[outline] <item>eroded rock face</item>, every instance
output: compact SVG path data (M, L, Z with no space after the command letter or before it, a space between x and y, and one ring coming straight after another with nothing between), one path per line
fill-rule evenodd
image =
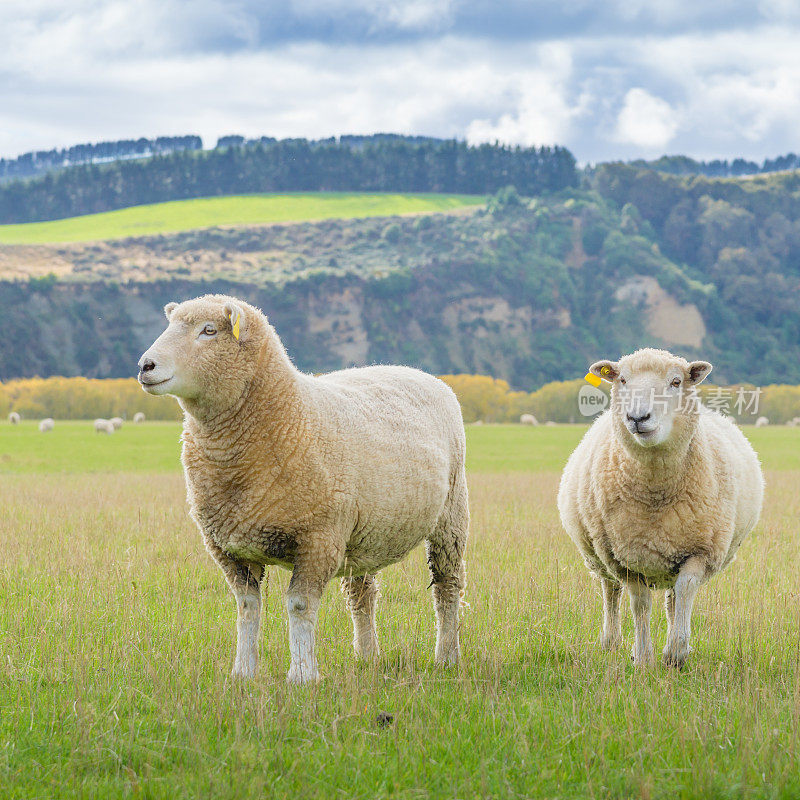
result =
M645 304L645 327L650 334L669 345L679 345L700 348L706 333L706 327L700 312L694 304L681 304L661 287L655 278L648 276L634 276L615 291L615 299L621 303Z

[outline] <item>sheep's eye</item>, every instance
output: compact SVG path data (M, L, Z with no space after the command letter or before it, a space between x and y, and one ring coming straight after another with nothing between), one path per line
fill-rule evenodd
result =
M209 336L214 336L217 332L216 328L210 324L206 324L202 330L202 334Z
M621 377L619 378L620 384L624 385L626 384L626 380L623 378Z
M677 378L677 377L672 380L671 385L676 388L680 386L681 382L680 378Z

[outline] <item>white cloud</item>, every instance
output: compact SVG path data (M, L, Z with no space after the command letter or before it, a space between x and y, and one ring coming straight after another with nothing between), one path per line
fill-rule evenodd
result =
M673 138L678 128L677 114L669 103L638 86L626 92L622 109L619 114L615 134L616 140L624 144L630 144L648 151L654 151L665 147Z

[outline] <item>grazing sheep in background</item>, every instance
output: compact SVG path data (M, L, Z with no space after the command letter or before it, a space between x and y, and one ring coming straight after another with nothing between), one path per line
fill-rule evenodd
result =
M531 414L523 414L520 418L520 423L524 425L532 425L534 426L539 424L535 416Z
M112 417L109 421L113 426L115 430L119 430L123 424L123 419L120 417Z
M323 589L334 576L340 576L353 624L355 654L369 659L378 653L375 617L378 594L376 571L403 558L425 540L436 616L436 663L452 666L459 660L459 608L466 581L463 557L468 533L468 509L465 470L465 436L459 404L453 392L440 380L412 368L384 366L345 370L318 376L302 374L292 365L276 333L260 310L230 297L214 295L164 307L169 326L141 358L139 380L149 394L176 396L185 413L182 455L190 512L202 532L207 549L223 570L237 601L237 649L233 675L247 677L255 675L264 565L278 565L293 571L287 594L291 664L287 680L301 684L319 679L314 632Z
M51 418L46 418L40 421L38 428L40 432L51 432L54 428L54 420Z
M592 365L591 373L612 383L611 406L593 424L571 456L563 473L557 501L562 523L580 551L588 568L601 580L604 610L602 646L609 649L621 644L620 604L623 586L629 592L635 627L634 661L638 665L650 663L653 654L650 634L651 588L664 588L668 628L663 657L666 664L680 667L688 655L692 606L699 587L733 560L741 542L757 523L762 505L764 485L758 457L740 430L726 417L702 407L695 388L711 371L711 365L701 360L690 363L663 350L644 349L615 362L602 360Z
M96 433L112 434L115 432L115 428L112 422L103 418L99 418L94 420L94 429Z
M133 424L141 424L145 422L145 414L142 412L136 412L133 417Z
M546 421L545 426L555 426L558 424L554 421Z
M769 420L766 416L761 416L756 419L755 426L756 428L764 427L769 425Z
M788 425L792 427L796 427L800 426L800 417L794 417L793 419L786 423Z
M20 415L16 412L9 412L8 418L9 424L16 425L20 423L21 419Z

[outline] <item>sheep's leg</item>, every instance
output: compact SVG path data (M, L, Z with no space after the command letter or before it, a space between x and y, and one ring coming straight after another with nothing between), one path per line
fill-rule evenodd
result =
M313 540L312 547L299 556L296 562L286 595L289 622L290 656L291 660L287 681L294 684L317 683L320 679L316 652L315 631L322 594L326 585L339 569L343 553L335 545L335 535L321 535Z
M435 531L426 543L428 565L431 573L436 624L435 662L439 665L450 666L457 664L460 656L459 641L459 609L463 599L466 582L466 569L463 557L467 542L469 519L467 504L466 482L458 484L455 499L445 510Z
M674 589L666 589L664 598L665 610L667 621L667 642L669 642L674 633L675 598Z
M603 627L601 639L601 646L605 649L615 649L620 646L622 639L621 616L620 610L622 595L622 587L619 583L603 578L601 582L603 599Z
M376 612L379 593L377 577L369 574L363 576L342 578L341 588L346 599L346 603L351 615L354 629L354 638L353 642L356 655L365 659L369 659L379 654L379 648L376 625Z
M264 567L251 567L239 565L231 585L237 603L237 644L235 661L232 673L233 677L250 678L255 677L258 657L257 652L262 601L261 594L261 583L265 573Z
M689 643L691 635L691 618L694 601L706 572L705 566L700 558L694 557L686 561L679 572L674 589L674 622L670 629L666 646L663 652L663 659L665 664L676 667L681 668L691 650Z
M650 632L650 618L652 606L652 597L650 587L635 581L626 584L630 597L631 608L634 620L635 636L632 657L636 666L645 666L651 664L653 659L653 647Z

